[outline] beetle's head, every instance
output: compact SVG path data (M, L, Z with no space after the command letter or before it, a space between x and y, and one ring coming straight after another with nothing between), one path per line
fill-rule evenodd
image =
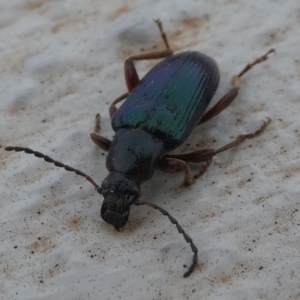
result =
M118 229L126 224L128 220L130 210L130 206L136 201L137 201L140 195L140 187L139 183L133 178L120 173L111 172L103 182L101 188L99 192L103 195L104 199L101 209L101 216L103 220L112 225L118 230Z

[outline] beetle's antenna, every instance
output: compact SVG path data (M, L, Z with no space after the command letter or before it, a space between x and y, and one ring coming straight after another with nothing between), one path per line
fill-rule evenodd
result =
M139 200L133 203L136 205L146 205L155 209L157 209L164 215L168 217L172 224L175 224L179 233L183 234L183 236L187 243L189 243L192 250L194 254L193 257L193 262L189 268L187 272L184 273L183 277L188 277L194 270L194 269L198 262L198 249L194 243L192 239L184 230L175 218L172 216L165 210L159 206L153 203L145 201L141 201Z
M33 150L29 148L25 148L16 146L17 147L11 146L9 146L4 148L7 151L14 151L19 152L23 151L28 154L32 154L37 157L40 158L44 158L44 159L46 162L53 163L55 166L63 168L68 171L73 172L74 172L78 175L85 177L96 189L99 193L101 193L101 189L95 182L92 178L83 172L77 169L75 169L58 161L56 161L50 157L39 152Z

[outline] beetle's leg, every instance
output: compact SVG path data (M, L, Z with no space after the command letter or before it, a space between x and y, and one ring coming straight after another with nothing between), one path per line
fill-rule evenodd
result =
M164 156L161 161L159 167L162 170L168 172L178 172L183 170L185 171L185 175L184 184L187 186L193 184L195 180L193 175L192 174L191 169L187 163L183 160L171 157L166 157Z
M108 151L110 147L111 143L111 141L100 135L94 132L90 134L90 136L93 142L104 151Z
M184 168L178 169L172 167L174 166L167 165L164 163L169 161L169 159L173 159L185 162L186 163L200 163L204 162L206 163L203 167L197 174L193 175L193 179L191 183L203 175L211 163L213 157L218 154L229 149L234 147L238 145L246 139L250 139L255 137L261 134L266 128L270 124L271 120L269 117L268 120L263 123L259 129L252 133L245 134L243 135L239 135L233 142L229 143L222 147L218 149L203 149L187 153L181 154L168 154L163 156L161 169L166 171L173 172L179 171Z
M185 166L189 167L190 175L186 173L185 178L185 185L187 186L193 183L206 172L212 161L212 157L216 154L214 149L201 149L201 150L190 152L190 153L174 155L166 155L162 158L160 166L159 166L161 170L168 172L178 172L183 170L183 164L179 165L180 164L171 164L173 160L177 160L185 162ZM203 162L205 163L196 174L192 175L190 168L186 163L201 163Z
M96 114L95 119L95 123L94 132L90 134L90 136L93 142L104 151L108 151L110 147L111 141L100 135L99 136L100 128L100 115L98 114Z
M241 77L256 65L261 63L262 62L266 61L268 59L268 55L275 52L275 49L270 49L267 53L253 61L252 63L247 64L243 70L237 75L233 76L232 81L233 86L239 88L241 85Z
M113 101L109 108L109 114L111 119L112 119L117 110L116 104L120 102L126 98L127 98L129 93L127 92L123 94Z
M99 134L100 132L100 127L101 129L100 125L100 122L101 118L99 113L97 113L95 117L95 121L94 132Z
M143 60L158 59L167 57L172 55L173 51L169 49L166 49L166 50L155 52L138 55L132 56L125 60L124 67L125 65L125 78L127 87L129 92L131 92L135 86L139 83L139 78L135 67L133 61L136 60Z
M156 24L157 24L159 29L166 48L165 50L161 51L154 52L137 55L132 56L125 60L124 64L125 78L127 87L129 92L131 92L135 86L139 83L139 77L138 75L133 61L138 60L143 60L158 59L167 57L172 55L173 51L170 49L167 37L164 31L163 30L162 24L159 20L155 20Z
M271 120L269 117L268 120L263 122L263 123L259 129L254 132L242 135L239 135L233 142L229 143L222 147L216 150L216 154L220 153L234 147L238 145L242 142L247 139L251 139L258 136L259 135L264 132L264 131L271 122Z
M163 27L162 23L159 19L155 19L157 20L154 20L158 27L161 34L161 36L165 44L167 50L170 50L170 48L167 36L163 29Z
M221 98L213 107L206 112L197 124L198 125L199 125L213 118L223 111L223 110L227 108L236 97L238 94L239 88L235 87L234 87Z
M211 119L216 116L220 113L231 104L232 101L237 97L239 89L241 85L241 77L256 65L266 60L267 60L269 54L276 51L274 49L270 49L266 54L258 58L254 61L246 66L238 75L234 76L233 76L232 80L233 88L224 96L209 110L205 113L198 123L198 125L199 125Z
M199 178L205 173L212 162L212 159L205 161L205 165L194 175L193 176L195 182L198 178Z

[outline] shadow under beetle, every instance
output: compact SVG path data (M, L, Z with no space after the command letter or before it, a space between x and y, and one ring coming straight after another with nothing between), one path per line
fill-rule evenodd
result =
M100 127L100 115L96 114L95 129L91 136L94 143L102 149L108 152L106 163L109 174L99 187L92 178L81 171L54 160L48 156L30 149L21 147L5 147L7 151L23 151L41 158L48 162L84 177L90 182L104 198L101 209L101 215L104 221L111 224L117 229L125 225L128 219L131 205L147 205L158 210L169 218L190 245L193 252L193 262L183 277L187 277L192 273L198 261L198 249L176 220L166 211L155 204L139 200L141 194L140 184L152 177L156 168L169 172L185 171L184 183L189 186L206 171L215 155L236 146L246 139L255 137L262 133L271 121L269 118L257 131L239 136L232 142L218 149L204 149L182 154L167 154L178 147L188 138L195 126L199 125L211 119L219 114L236 98L241 84L240 78L255 65L267 59L268 54L273 53L273 49L246 66L238 75L233 77L233 88L215 104L212 108L207 111L208 106L217 89L220 77L218 67L213 59L199 52L191 51L184 52L174 55L169 46L167 37L163 30L161 22L156 20L159 29L166 48L162 51L132 56L125 61L125 77L128 91L116 99L109 108L109 113L112 120L112 126L116 133L113 142L99 135ZM140 80L133 62L137 60L159 59L166 58L146 74L144 78ZM203 163L197 174L192 174L189 163ZM116 104L126 99L118 110Z

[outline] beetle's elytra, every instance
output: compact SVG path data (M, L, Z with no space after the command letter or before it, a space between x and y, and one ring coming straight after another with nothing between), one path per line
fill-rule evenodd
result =
M201 149L193 152L175 155L167 153L180 146L188 137L194 128L218 115L236 98L241 84L240 78L255 65L267 59L268 54L275 51L273 49L246 66L238 75L233 77L233 87L211 109L206 110L217 89L219 81L219 68L213 59L199 52L193 51L184 52L174 55L170 48L166 35L163 30L161 22L157 20L157 24L166 47L164 51L132 56L125 61L125 77L128 91L116 99L110 107L109 112L112 119L112 127L116 132L113 142L99 135L100 125L100 115L96 115L95 129L90 138L102 149L108 152L106 163L109 174L99 187L92 178L81 171L61 163L39 152L34 151L28 148L8 146L4 149L8 151L25 151L56 165L86 178L104 198L101 209L101 217L117 229L125 225L128 219L131 205L147 205L158 210L169 218L190 245L193 252L193 262L184 275L185 278L192 273L198 261L198 249L176 220L166 211L155 204L139 200L141 194L140 187L141 183L151 178L156 168L169 172L185 171L184 183L190 185L205 172L215 155L237 145L246 139L256 137L265 130L272 119L269 119L255 132L239 136L232 142L218 149ZM165 58L151 70L140 80L134 65L133 61L138 60L159 59ZM196 174L192 174L189 163L198 163L203 165ZM123 100L125 100L118 110L115 105Z

